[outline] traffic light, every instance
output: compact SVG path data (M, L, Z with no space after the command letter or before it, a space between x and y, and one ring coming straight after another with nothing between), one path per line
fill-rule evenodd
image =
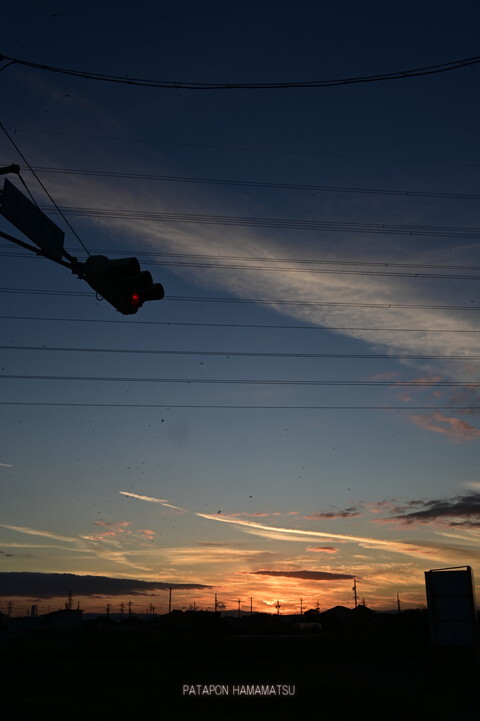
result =
M85 263L80 264L81 271L80 275L94 290L124 315L135 314L144 302L152 300L161 300L165 294L162 284L154 283L150 272L141 270L140 264L137 258L110 259L105 256L90 256Z

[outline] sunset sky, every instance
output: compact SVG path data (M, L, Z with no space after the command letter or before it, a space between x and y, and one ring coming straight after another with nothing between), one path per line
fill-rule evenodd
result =
M65 231L67 251L83 262L88 254L137 258L165 288L166 297L125 318L66 269L0 238L1 263L0 612L12 601L16 615L38 602L40 611L63 604L70 589L84 610L99 610L131 600L136 611L167 610L169 587L175 608L213 608L215 594L226 608L242 607L284 613L310 607L353 606L353 578L360 598L375 610L394 608L398 592L404 608L425 605L424 570L470 564L479 578L480 450L480 195L478 2L457 2L454 7L435 2L252 3L119 3L113 15L99 3L15 2L2 10L0 80L0 166L19 163L22 177L37 203ZM365 78L463 61L466 66L426 75L322 87L239 88L235 86ZM0 218L0 231L26 240L6 219ZM92 79L89 73L133 80L130 84ZM27 64L81 71L77 77ZM221 84L219 89L185 88L186 83ZM18 176L7 178L27 195ZM62 210L60 215L35 176Z

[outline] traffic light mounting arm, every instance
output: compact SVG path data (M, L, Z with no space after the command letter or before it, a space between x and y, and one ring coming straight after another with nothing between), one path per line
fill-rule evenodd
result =
M64 266L76 273L78 271L74 269L78 263L77 259L69 255L65 256L69 258L70 262L67 262L52 258L47 254L40 249L36 247L14 237L0 230L0 237L10 241L20 246L33 252L38 255L46 258Z
M116 310L125 315L135 314L145 302L162 299L165 295L163 287L160 283L154 283L151 274L147 271L142 271L138 258L110 259L105 256L89 256L85 262L80 262L63 248L64 234L38 207L33 204L14 186L6 180L0 192L0 213L40 247L33 246L6 233L0 231L0 236L28 250L68 268L79 278L87 282L93 290L107 300ZM0 175L11 173L19 173L20 167L13 164L0 168Z

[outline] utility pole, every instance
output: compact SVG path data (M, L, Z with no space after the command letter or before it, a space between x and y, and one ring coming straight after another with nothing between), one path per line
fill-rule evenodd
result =
M278 599L275 605L275 606L277 610L277 615L279 615L281 606L280 601L279 603Z
M401 613L401 609L399 595L397 591L397 611L399 615Z
M238 599L238 616L240 619L241 615L241 601L242 600Z
M300 615L303 615L303 600L304 599L300 598Z
M67 602L65 604L65 609L68 610L72 610L73 602L72 595L72 591L70 588Z
M170 586L169 591L169 602L168 611L169 615L171 613L171 609L172 593L172 589Z
M250 597L250 615L253 615L253 597Z
M358 603L357 590L356 577L354 580L353 590L354 592L354 603L356 609L358 605Z
M123 618L125 604L122 602L121 601L120 608L120 613L121 621Z

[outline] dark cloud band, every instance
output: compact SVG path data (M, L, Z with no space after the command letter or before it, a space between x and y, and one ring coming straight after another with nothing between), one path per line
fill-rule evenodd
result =
M212 588L206 584L154 582L131 579L122 579L110 577L85 575L30 572L0 572L0 596L5 597L19 596L24 597L37 597L41 598L66 597L71 591L74 596L92 596L103 595L107 596L134 595L145 595L157 591L168 590L169 588L183 590Z
M296 578L304 580L315 580L319 581L326 580L341 580L354 579L355 576L348 574L332 573L320 571L310 571L306 570L296 571L285 571L263 570L252 572L256 575L277 576Z

